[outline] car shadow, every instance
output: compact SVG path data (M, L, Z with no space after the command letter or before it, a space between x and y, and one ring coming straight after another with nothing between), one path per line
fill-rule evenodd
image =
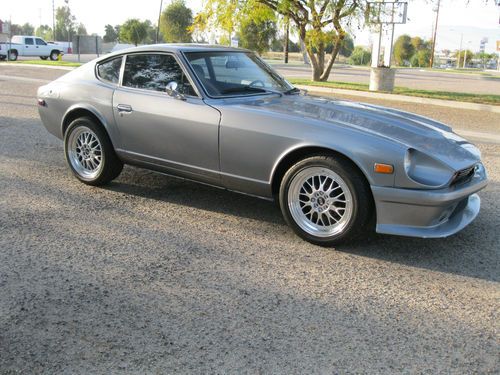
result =
M496 228L500 227L500 221L497 214L499 207L491 202L496 202L500 185L494 181L488 190L482 194L482 210L478 218L462 231L448 238L434 239L426 239L385 235L369 232L347 244L340 245L334 249L317 247L321 251L330 251L334 250L360 256L398 263L408 266L449 273L492 281L500 281L500 253L499 249L500 237ZM152 172L133 167L127 167L121 177L105 188L113 191L136 196L146 199L151 199L239 217L262 221L278 225L286 226L278 206L272 202L205 185Z
M224 189L202 184L179 178L130 166L126 166L118 179L103 188L110 190L147 199L152 199L164 202L172 203L199 209L252 219L280 225L286 225L282 217L278 206L274 202L234 192Z

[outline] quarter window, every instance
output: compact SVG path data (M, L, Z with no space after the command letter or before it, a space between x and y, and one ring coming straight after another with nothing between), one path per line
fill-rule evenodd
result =
M172 55L162 54L147 54L139 55L131 55L127 56L124 73L123 82L123 86L156 91L164 91L168 83L173 81L177 82L179 91L187 95L196 95L191 85L176 60Z
M112 59L98 65L97 69L97 73L100 78L105 81L111 82L117 84L119 81L120 71L122 60L122 56Z

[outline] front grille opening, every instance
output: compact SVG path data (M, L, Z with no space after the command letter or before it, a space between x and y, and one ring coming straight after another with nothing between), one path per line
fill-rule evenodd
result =
M456 173L455 174L450 185L451 186L462 184L463 184L470 181L474 175L475 171L475 166L472 166L461 170Z

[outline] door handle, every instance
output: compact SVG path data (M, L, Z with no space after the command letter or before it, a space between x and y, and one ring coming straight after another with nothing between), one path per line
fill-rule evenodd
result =
M127 104L118 104L117 107L118 112L121 113L131 113L133 111L131 106Z

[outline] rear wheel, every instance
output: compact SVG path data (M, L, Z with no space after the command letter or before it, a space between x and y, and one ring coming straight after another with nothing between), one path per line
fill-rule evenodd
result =
M290 168L283 178L280 189L280 205L284 218L291 228L301 237L312 243L323 246L331 246L351 240L368 228L368 224L373 212L373 205L370 191L364 177L352 163L342 158L337 158L330 156L313 156L299 162Z
M16 61L18 57L18 52L16 50L12 50L8 52L8 59L11 61Z
M81 181L90 185L103 185L109 182L118 176L121 172L123 168L123 164L116 154L105 130L90 117L83 117L75 120L69 125L64 138L66 159L74 175Z
M48 56L40 56L40 59L45 60L49 59L48 58Z
M53 61L57 60L58 57L60 52L57 50L53 50L50 55L50 59Z

